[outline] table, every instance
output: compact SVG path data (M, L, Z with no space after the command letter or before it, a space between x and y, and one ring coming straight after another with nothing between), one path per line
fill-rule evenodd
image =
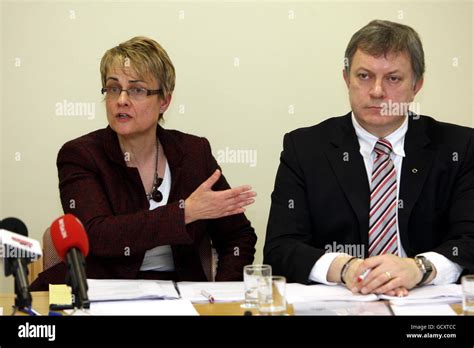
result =
M196 310L200 315L207 316L243 316L246 310L240 307L241 302L231 302L227 303L197 303L193 304ZM42 292L31 292L35 311L36 310L43 315L49 314L49 293L46 291ZM14 294L0 294L0 307L3 307L4 315L11 315L15 296ZM462 305L458 303L450 305L458 315L462 315ZM287 312L288 315L294 315L293 305L289 304ZM253 315L257 314L257 310L251 310Z
M240 307L241 302L231 302L227 303L197 303L193 305L200 315L209 316L226 316L230 315L235 316L241 316L249 309L244 309ZM49 292L44 291L42 292L31 292L33 300L33 308L41 314L44 315L48 315L49 311ZM14 294L0 294L0 307L3 307L4 315L11 315L15 296ZM292 305L289 304L287 314L292 315L294 314ZM257 314L256 310L252 310L253 315ZM24 315L21 312L20 315Z

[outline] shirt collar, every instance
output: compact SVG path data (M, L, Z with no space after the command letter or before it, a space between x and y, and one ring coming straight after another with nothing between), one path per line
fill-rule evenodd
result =
M352 111L351 116L352 123L356 133L360 146L360 151L361 155L365 158L370 158L374 149L375 145L379 138L366 130L358 123ZM408 117L406 117L405 120L401 126L389 135L384 138L392 144L393 153L398 156L405 157L404 144L405 136L408 129Z

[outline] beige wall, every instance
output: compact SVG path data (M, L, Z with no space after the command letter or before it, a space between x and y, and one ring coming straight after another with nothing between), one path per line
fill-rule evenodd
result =
M299 127L315 124L329 117L347 113L349 106L341 72L345 46L353 33L373 18L398 21L413 26L421 35L425 49L427 68L425 85L417 98L423 112L445 121L474 127L473 82L473 4L467 1L419 2L341 2L245 1L225 2L191 1L182 2L158 1L83 2L79 1L55 2L49 1L21 2L2 2L1 90L1 186L0 217L13 216L23 219L29 228L31 237L40 239L45 228L62 213L58 197L55 161L58 150L65 141L107 125L100 93L99 62L105 50L135 35L148 35L159 41L168 51L177 69L177 85L171 108L166 114L166 127L208 137L215 155L226 149L257 151L257 164L253 167L248 164L221 163L225 174L232 185L251 183L259 194L256 204L247 211L258 235L257 261L261 261L271 194L284 133ZM86 103L95 108L95 115L57 115L57 104L64 101ZM0 277L0 291L10 291L12 281ZM453 59L457 59L459 66L453 66Z

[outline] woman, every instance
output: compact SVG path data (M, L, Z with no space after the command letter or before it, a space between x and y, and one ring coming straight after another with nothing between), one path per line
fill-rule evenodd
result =
M144 37L135 37L107 51L102 59L100 69L109 126L66 143L59 152L57 161L61 200L64 211L75 215L83 222L89 237L90 253L87 259L87 278L168 279L183 281L203 281L207 278L199 254L200 247L210 238L218 256L218 265L215 279L219 281L241 280L243 266L253 262L256 239L254 231L244 214L245 206L253 203L255 195L250 186L231 188L222 175L206 139L163 128L158 124L170 104L175 82L175 73L173 65L164 49L154 40ZM32 284L32 289L45 289L49 283L65 283L65 266L58 264L42 273L37 281Z

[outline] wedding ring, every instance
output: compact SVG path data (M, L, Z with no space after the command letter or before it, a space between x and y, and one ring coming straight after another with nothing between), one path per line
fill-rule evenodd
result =
M388 278L388 280L389 282L392 278L391 274L389 273L391 272L386 271L385 274Z

